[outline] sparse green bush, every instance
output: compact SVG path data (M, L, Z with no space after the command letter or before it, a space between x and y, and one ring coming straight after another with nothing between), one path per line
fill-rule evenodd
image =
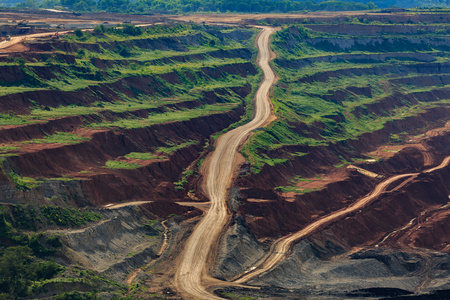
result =
M79 226L84 225L89 222L97 221L101 219L101 217L98 213L88 210L83 210L71 208L65 208L54 206L47 205L45 206L41 206L40 209L44 217L48 219L50 223L55 224L59 226Z
M125 57L126 58L131 56L131 53L129 49L124 45L118 44L115 49L116 53L117 53L123 57Z

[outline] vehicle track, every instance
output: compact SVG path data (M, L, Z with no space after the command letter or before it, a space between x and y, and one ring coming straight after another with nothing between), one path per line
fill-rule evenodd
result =
M275 76L269 65L272 54L270 47L270 36L276 29L264 27L256 40L259 51L258 63L264 74L264 78L255 96L255 111L253 120L221 136L217 142L216 147L210 158L206 176L205 190L211 203L211 207L196 227L186 243L176 270L175 279L175 284L178 290L186 297L190 297L194 299L222 299L207 291L203 282L209 278L207 273L208 267L207 260L212 248L218 240L222 231L229 220L229 212L227 206L227 199L228 189L231 183L232 175L235 168L237 151L253 130L266 124L271 115L271 106L269 96L269 91L275 80Z
M245 273L235 278L233 282L240 284L244 283L272 269L277 264L286 258L293 244L302 238L314 232L318 229L347 214L360 209L367 205L379 196L380 194L386 190L389 185L398 180L404 178L417 176L420 173L406 173L408 174L395 175L383 181L375 187L375 189L368 195L358 200L347 208L334 212L312 223L303 229L295 233L282 237L273 244L268 254L261 260L259 265L255 267L255 266ZM423 173L429 173L445 167L450 163L450 155L443 160L441 164L433 168L423 171ZM403 186L403 182L399 184Z
M28 40L32 40L38 38L54 36L55 32L45 32L47 33L27 34L29 35L17 36L11 37L11 41L6 41L0 42L0 49L5 49L10 47L16 44L21 43ZM58 33L60 34L60 35L68 33L73 31L63 31Z

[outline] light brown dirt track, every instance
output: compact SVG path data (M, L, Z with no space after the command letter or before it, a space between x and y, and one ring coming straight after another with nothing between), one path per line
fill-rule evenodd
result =
M200 221L187 241L178 266L175 277L175 284L177 288L185 297L195 299L222 299L206 291L204 281L210 281L207 271L207 259L213 246L219 238L221 232L229 219L229 214L227 206L227 193L231 182L231 178L236 165L236 155L239 148L253 130L264 125L271 115L271 104L268 96L270 88L275 80L275 76L269 65L269 61L272 56L269 46L270 42L270 35L276 30L272 28L264 28L258 38L257 42L260 53L259 64L264 73L264 79L257 92L255 99L255 114L252 121L227 133L220 138L210 159L206 176L206 191L211 202L211 206L204 218Z

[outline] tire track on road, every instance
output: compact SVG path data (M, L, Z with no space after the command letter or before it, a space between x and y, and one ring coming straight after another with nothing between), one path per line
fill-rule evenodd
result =
M275 76L269 65L272 54L270 47L270 36L276 30L265 26L258 36L257 41L259 52L259 58L258 63L264 74L264 78L255 96L255 112L252 121L229 132L220 137L210 158L206 176L206 192L211 204L210 208L196 227L187 241L175 274L175 284L178 290L186 296L196 299L223 299L207 291L204 282L210 278L208 271L209 267L207 261L212 249L219 238L230 217L227 205L228 189L231 183L233 171L235 168L237 151L253 130L266 124L271 115L271 105L269 97L269 91L275 80Z

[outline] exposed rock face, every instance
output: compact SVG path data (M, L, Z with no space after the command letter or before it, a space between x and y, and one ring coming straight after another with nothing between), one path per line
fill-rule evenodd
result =
M161 245L162 239L160 235L163 230L162 226L158 223L152 226L142 227L147 219L134 208L130 207L118 210L106 211L103 213L108 219L83 229L64 232L65 255L72 261L90 269L104 273L111 278L120 282L124 282L129 274L134 270L155 258Z
M262 275L250 283L255 284L260 284L291 289L295 289L294 294L313 294L343 296L351 292L373 288L384 288L393 292L397 289L410 293L416 290L427 291L449 288L450 270L444 266L450 264L450 255L446 253L423 251L425 252L398 251L391 249L363 250L350 255L344 254L329 258L345 250L338 245L328 242L324 244L305 240L294 247L292 255L280 264L272 271Z
M230 227L222 239L218 260L214 269L213 275L221 279L228 280L244 272L248 269L264 255L263 247L256 239L254 235L247 225L244 218L238 214L234 219L234 224L230 226Z

